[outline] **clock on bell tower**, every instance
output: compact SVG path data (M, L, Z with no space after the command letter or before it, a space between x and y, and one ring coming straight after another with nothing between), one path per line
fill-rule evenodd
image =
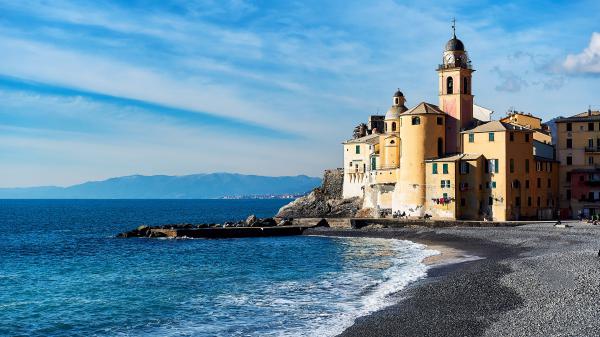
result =
M462 152L462 148L460 132L470 126L473 120L473 113L472 76L473 70L469 59L462 41L457 38L455 32L455 25L453 21L453 37L447 42L443 56L443 63L439 65L437 71L439 75L439 108L448 114L446 126L446 149L447 153L457 153Z

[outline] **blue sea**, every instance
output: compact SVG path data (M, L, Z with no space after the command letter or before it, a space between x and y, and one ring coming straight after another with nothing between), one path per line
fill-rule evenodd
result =
M334 336L350 326L356 317L370 313L391 303L393 295L410 283L425 276L427 267L419 261L435 252L408 241L363 238L339 238L310 236L213 240L197 239L116 239L115 234L143 225L159 225L171 223L215 223L245 219L251 212L260 217L271 216L289 200L0 200L0 336Z

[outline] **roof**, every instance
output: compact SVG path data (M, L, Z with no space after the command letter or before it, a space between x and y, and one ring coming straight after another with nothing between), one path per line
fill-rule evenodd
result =
M399 119L401 114L408 110L405 105L394 105L387 111L385 116L385 120L395 119Z
M572 122L585 121L583 122L592 121L600 121L600 111L592 111L588 110L588 111L581 113L568 117L560 117L555 120L556 123Z
M426 160L426 162L454 162L459 160L468 161L472 160L476 160L482 156L481 154L466 154L462 153L464 154L457 154L444 157Z
M372 145L379 143L379 138L380 134L372 134L359 138L347 140L348 141L343 142L343 144L359 144L364 143Z
M421 102L421 103L405 112L404 113L405 115L410 114L444 114L445 116L445 112L439 109L440 108L436 105L424 102Z
M403 93L398 89L395 93L393 97L404 97Z
M487 132L508 131L523 131L532 132L532 130L521 126L503 122L499 121L491 121L468 130L463 131L462 133L474 133Z
M445 50L448 51L464 51L465 49L463 42L454 36L453 38L448 41L445 47Z

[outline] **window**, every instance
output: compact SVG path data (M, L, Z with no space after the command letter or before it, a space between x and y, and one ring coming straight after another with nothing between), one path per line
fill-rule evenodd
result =
M566 140L566 148L572 148L572 138L571 140L570 138Z
M536 162L536 171L540 172L542 170L542 166L541 162Z
M489 197L488 200L488 205L493 205L493 197Z
M376 170L376 157L372 157L371 160L371 170Z
M528 173L529 173L529 159L526 159L525 162L525 172Z
M536 203L538 208L539 206L540 208L541 203L541 199L538 195Z
M469 143L473 143L474 141L474 135L473 133L469 133L468 138Z
M537 188L541 188L541 178L538 177L537 180Z
M390 145L391 145L395 144L395 140L391 139L393 140L390 140Z
M356 145L355 150L356 154L360 154L360 145Z
M520 197L516 197L515 199L515 203L517 207L520 207L521 205L521 201Z
M511 142L514 141L514 132L510 132L509 137L509 139Z
M445 93L449 94L453 94L453 79L452 77L448 77L446 81L447 92Z
M443 117L437 117L437 125L443 125Z
M420 125L420 117L415 116L414 117L413 116L411 120L412 124L413 125Z
M492 142L494 141L494 133L492 132L493 133L489 133L488 136L489 141Z
M549 179L548 178L547 183L548 188L551 188L551 179Z
M392 122L392 131L396 131L397 127L396 122Z
M487 166L486 169L486 173L498 173L499 171L498 159L490 159L486 162Z
M588 131L594 131L594 123L588 123Z
M567 123L566 126L566 131L572 131L572 125L571 123Z
M448 164L444 163L443 166L443 174L448 174Z
M579 176L579 181L584 181L584 176L582 175Z
M571 191L572 190L568 189L566 191L566 199L569 200L571 199Z
M463 82L463 93L468 94L469 92L469 79L466 77L464 77Z
M525 180L525 188L528 189L529 189L529 180Z
M438 165L437 163L433 163L432 166L432 174L438 174Z
M497 182L493 181L491 183L491 188L496 188L496 183Z
M510 161L509 166L510 164L510 173L514 173L515 168L514 165L514 159L511 158Z
M447 193L443 193L443 198L446 199L448 198L448 194Z
M461 161L460 164L460 173L463 174L468 174L469 172L469 163L465 161Z
M588 156L588 163L589 165L593 165L594 163L594 159L591 155L589 158Z
M450 180L441 180L441 188L450 188Z
M530 134L526 133L525 136L525 142L529 142L530 136Z
M532 200L530 196L527 198L527 206L530 206L528 207L532 206Z
M461 198L461 199L460 203L463 208L466 204L466 202L465 198Z
M572 165L572 158L571 156L567 156L566 159L566 164L568 165Z
M567 172L566 175L566 182L571 182L571 172Z
M588 139L588 146L589 148L593 148L594 144L594 143L593 139Z

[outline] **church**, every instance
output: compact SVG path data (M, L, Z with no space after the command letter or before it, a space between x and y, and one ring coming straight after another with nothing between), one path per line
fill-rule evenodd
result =
M454 30L452 38L445 45L441 64L437 66L439 104L422 102L408 109L404 95L399 89L393 94L391 106L384 116L370 116L368 125L363 124L355 130L354 138L343 142L344 160L344 177L343 194L345 198L359 197L363 199L363 209L369 211L371 217L400 216L410 218L419 218L504 221L510 220L547 219L554 217L558 206L558 165L548 129L538 117L513 111L500 120L490 120L491 113L474 104L473 68L464 44L457 38Z

